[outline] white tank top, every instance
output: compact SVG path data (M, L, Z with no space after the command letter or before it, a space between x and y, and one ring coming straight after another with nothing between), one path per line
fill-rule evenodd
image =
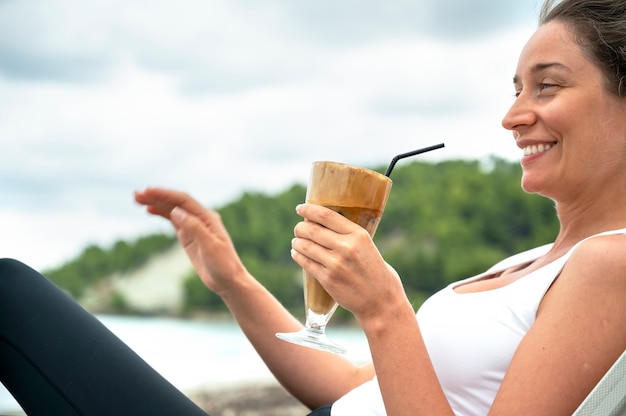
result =
M539 305L546 292L572 253L582 240L561 257L539 269L503 287L482 292L458 293L454 291L455 287L536 259L549 251L551 244L539 247L507 258L480 275L451 284L432 296L421 306L416 315L428 351L439 380L451 406L457 416L486 415L500 386L516 348L534 322ZM351 391L332 405L331 416L382 416L386 415L376 376L371 380ZM596 235L626 234L626 228L602 233Z

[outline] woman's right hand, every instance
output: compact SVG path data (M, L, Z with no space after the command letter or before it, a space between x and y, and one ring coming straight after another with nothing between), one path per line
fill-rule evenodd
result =
M219 295L230 288L237 282L237 278L249 276L237 253L230 237L218 213L205 207L186 193L160 188L153 188L149 187L142 191L136 191L134 195L136 202L145 206L148 213L166 218L171 221L176 231L179 242L185 250L195 269L205 286Z

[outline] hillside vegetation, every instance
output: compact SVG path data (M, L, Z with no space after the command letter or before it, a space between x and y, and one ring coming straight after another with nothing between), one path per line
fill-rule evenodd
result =
M375 239L384 257L400 274L410 298L417 307L428 296L448 283L480 272L507 255L551 241L559 228L552 201L537 196L525 194L520 188L520 169L518 164L497 159L482 162L461 160L436 163L418 162L402 162L392 172L393 186L386 210ZM245 265L287 307L302 316L302 297L301 272L289 255L293 228L300 218L295 214L294 206L304 200L305 190L304 184L297 184L277 195L247 192L238 199L218 208ZM146 236L130 242L121 241L109 248L87 247L81 255L60 268L45 272L50 278L78 299L90 288L100 285L115 276L120 279L143 266L151 258L171 249L176 240L173 233ZM221 301L204 287L191 270L184 279L182 313L225 311ZM132 305L128 305L121 294L112 297L110 308L115 312L132 311ZM340 311L335 319L342 319L346 314ZM373 168L382 173L385 167Z

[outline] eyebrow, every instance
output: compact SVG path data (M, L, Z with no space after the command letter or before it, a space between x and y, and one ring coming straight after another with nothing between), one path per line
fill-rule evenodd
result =
M535 74L544 70L551 68L556 68L565 70L571 73L571 69L565 65L557 62L548 62L544 63L538 63L534 65L531 69L531 73ZM516 84L519 82L519 76L515 75L513 78L513 83Z

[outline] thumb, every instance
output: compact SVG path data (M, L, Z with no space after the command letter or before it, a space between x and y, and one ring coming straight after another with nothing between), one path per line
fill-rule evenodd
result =
M184 209L177 206L170 213L170 219L178 235L178 239L185 248L194 241L206 241L207 232L205 227L201 220Z
M203 234L205 232L198 218L190 214L184 209L177 206L170 211L170 219L184 247L190 240L194 240L199 234Z
M170 219L173 224L176 228L179 228L182 224L188 215L187 211L180 207L176 206L172 210L170 214Z

